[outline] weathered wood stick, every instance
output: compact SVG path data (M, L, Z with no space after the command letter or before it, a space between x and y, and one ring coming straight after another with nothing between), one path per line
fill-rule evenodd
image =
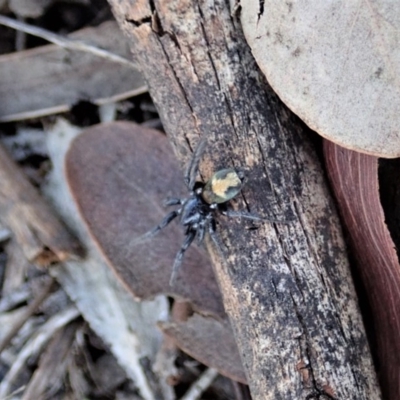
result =
M11 158L0 144L0 218L3 222L13 233L28 260L41 266L46 266L54 262L58 262L81 255L82 251L78 242L67 230L37 191L30 183L16 163Z
M240 200L233 203L235 207L276 221L263 223L219 218L217 229L220 249L210 242L208 247L215 262L215 272L223 294L225 307L231 321L246 372L253 399L381 399L351 276L338 217L325 182L322 170L303 125L288 111L268 86L258 69L243 36L239 22L223 0L203 1L177 0L172 2L144 0L134 2L126 0L109 0L119 23L130 38L136 61L140 64L166 130L183 165L190 159L192 150L200 138L206 136L208 143L199 169L203 180L219 169L230 167L243 168L248 179Z

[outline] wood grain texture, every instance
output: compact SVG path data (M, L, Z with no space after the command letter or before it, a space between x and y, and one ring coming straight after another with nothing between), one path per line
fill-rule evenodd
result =
M400 305L400 267L394 244L385 223L385 218L380 201L378 177L378 157L363 154L346 149L329 141L324 141L324 149L328 172L343 218L349 234L358 263L357 272L363 284L372 311L371 315L377 347L376 353L380 364L378 370L384 397L388 399L400 399L400 319L399 315Z
M109 0L118 21L130 38L135 58L140 65L167 132L182 164L186 163L200 137L207 137L208 144L200 166L201 178L206 179L218 169L229 167L243 168L248 179L242 193L232 204L234 208L247 210L285 223L258 223L219 218L217 227L219 248L210 243L208 247L215 262L215 272L223 294L225 308L231 320L252 394L253 399L381 399L350 274L337 215L326 186L320 166L301 124L287 110L269 88L259 71L244 40L239 24L223 1L195 2L185 0L170 2L141 0L137 2Z

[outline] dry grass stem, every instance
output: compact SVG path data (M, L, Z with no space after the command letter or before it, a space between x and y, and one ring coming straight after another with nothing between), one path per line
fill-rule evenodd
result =
M208 388L216 378L218 375L218 371L212 368L208 368L191 386L189 389L181 399L182 400L195 400L199 399L204 391L208 389Z
M136 64L135 64L129 60L110 52L85 43L81 41L70 39L54 33L42 28L36 27L20 21L0 15L0 24L16 30L24 32L44 39L61 47L69 49L88 52L115 62L129 66L133 68L137 68Z

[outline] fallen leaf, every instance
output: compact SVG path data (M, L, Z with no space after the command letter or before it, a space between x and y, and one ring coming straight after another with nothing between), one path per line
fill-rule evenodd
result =
M164 333L171 337L178 347L191 356L208 366L216 369L222 374L236 381L243 383L247 383L245 373L241 361L237 346L234 340L230 324L226 321L220 321L210 318L206 318L196 314L186 321L174 322L163 322L158 324Z
M173 288L169 284L174 259L183 241L182 229L174 222L157 235L144 240L140 238L159 223L168 210L162 206L164 198L187 196L187 190L184 186L182 175L166 138L159 132L124 122L115 122L92 127L77 137L72 143L66 158L66 172L69 185L83 218L99 247L116 273L136 297L149 298L162 293L190 300L196 311L206 314L225 316L219 289L215 280L210 262L204 250L192 245L187 252Z
M241 19L245 35L259 66L276 92L285 104L317 132L330 140L347 148L383 157L398 157L400 153L400 97L398 80L400 67L400 32L398 28L400 21L400 3L387 0L375 0L365 3L336 0L330 1L306 0L285 2L278 0L250 0L241 3Z
M153 399L151 385L167 386L158 377L153 375L149 378L145 373L141 363L144 359L154 362L158 350L161 344L162 336L155 326L156 322L167 318L169 306L165 296L158 296L152 300L137 302L111 271L91 239L68 189L64 171L65 156L72 140L79 134L80 130L59 117L56 122L47 132L47 144L53 167L48 177L48 181L43 189L55 208L84 245L86 251L84 259L66 261L53 267L50 272L60 283L65 291L74 302L93 331L106 343L128 376L135 382L142 399ZM80 369L73 364L69 372L73 388L79 395L72 398L84 398L83 393L79 389L85 381Z
M400 369L400 339L398 333L400 329L400 267L394 245L385 223L385 219L379 196L378 171L378 161L376 157L363 154L342 148L325 140L324 149L328 173L346 226L352 243L358 266L356 278L360 278L372 312L369 317L372 321L377 348L378 369L382 390L386 398L395 399L400 397Z
M120 64L86 52L68 50L55 45L48 45L28 50L0 56L0 98L5 99L0 104L0 122L9 121L36 117L56 113L68 111L72 105L81 100L90 100L98 105L111 101L119 100L147 91L141 74L132 67ZM129 47L115 21L108 21L95 28L87 28L70 35L71 39L78 39L112 52L128 59L132 58Z

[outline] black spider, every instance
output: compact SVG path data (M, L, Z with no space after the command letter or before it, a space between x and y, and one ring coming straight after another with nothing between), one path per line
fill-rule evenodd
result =
M214 213L218 211L224 215L230 217L248 218L254 220L264 220L261 218L247 213L228 210L224 207L224 203L228 202L240 192L243 186L244 174L231 168L219 170L205 183L195 181L197 175L200 158L205 145L204 139L198 146L185 174L185 182L190 194L188 198L170 198L164 203L168 206L172 206L179 205L180 207L172 211L165 216L161 223L146 234L145 237L152 237L164 228L177 217L180 216L180 223L184 229L185 237L184 241L176 256L170 280L170 285L173 285L178 269L182 262L183 256L195 238L201 243L207 231L215 243L217 243L215 236L215 226Z

